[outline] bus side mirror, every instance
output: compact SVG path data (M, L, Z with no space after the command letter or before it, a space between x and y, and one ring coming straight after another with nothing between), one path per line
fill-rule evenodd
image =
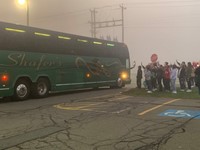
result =
M136 64L136 62L134 60L131 68L130 66L130 70L131 69L135 68Z

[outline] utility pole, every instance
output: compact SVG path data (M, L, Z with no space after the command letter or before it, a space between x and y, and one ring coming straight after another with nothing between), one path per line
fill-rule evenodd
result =
M91 34L93 38L96 38L96 29L95 25L96 19L96 13L97 13L96 9L92 9L94 10L90 10L91 14L91 23L90 21L91 25Z
M97 33L97 29L103 28L114 27L121 26L122 28L122 42L124 42L124 9L127 9L122 5L124 4L120 5L121 11L121 19L115 19L107 21L100 21L102 22L96 21L96 13L97 13L96 9L90 10L91 14L91 34L93 38L96 38Z
M124 9L127 9L122 5L124 4L120 5L122 13L122 42L124 42Z

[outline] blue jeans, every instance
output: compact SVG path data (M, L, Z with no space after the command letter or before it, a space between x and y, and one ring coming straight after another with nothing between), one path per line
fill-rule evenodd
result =
M152 91L152 81L150 80L146 80L146 83L149 91Z
M186 79L181 77L179 78L180 88L180 89L184 89L185 91L186 85Z
M175 82L176 84L176 79L171 79L171 89L172 91L176 91L176 85Z

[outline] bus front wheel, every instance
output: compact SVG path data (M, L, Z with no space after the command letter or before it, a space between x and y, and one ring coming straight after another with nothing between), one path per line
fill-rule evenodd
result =
M115 85L113 87L113 85L109 87L112 88L121 88L125 85L124 84L121 78L118 78L116 81Z
M47 97L49 93L50 85L48 79L44 78L42 78L38 79L38 80L33 86L32 91L32 95L37 98L42 98Z
M118 78L117 81L117 86L118 88L122 88L123 86L123 82L121 78Z
M20 100L25 100L29 98L30 94L30 84L27 80L23 79L19 79L16 83L14 89L14 94L13 99Z

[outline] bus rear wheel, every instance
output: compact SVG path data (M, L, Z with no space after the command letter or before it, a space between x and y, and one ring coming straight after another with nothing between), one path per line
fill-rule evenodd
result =
M21 79L17 81L14 88L14 94L13 99L20 100L25 100L29 98L30 94L30 84L27 80L23 79Z
M50 85L48 79L44 78L39 78L37 82L37 83L34 84L32 90L32 95L37 98L42 98L47 97L49 93Z

